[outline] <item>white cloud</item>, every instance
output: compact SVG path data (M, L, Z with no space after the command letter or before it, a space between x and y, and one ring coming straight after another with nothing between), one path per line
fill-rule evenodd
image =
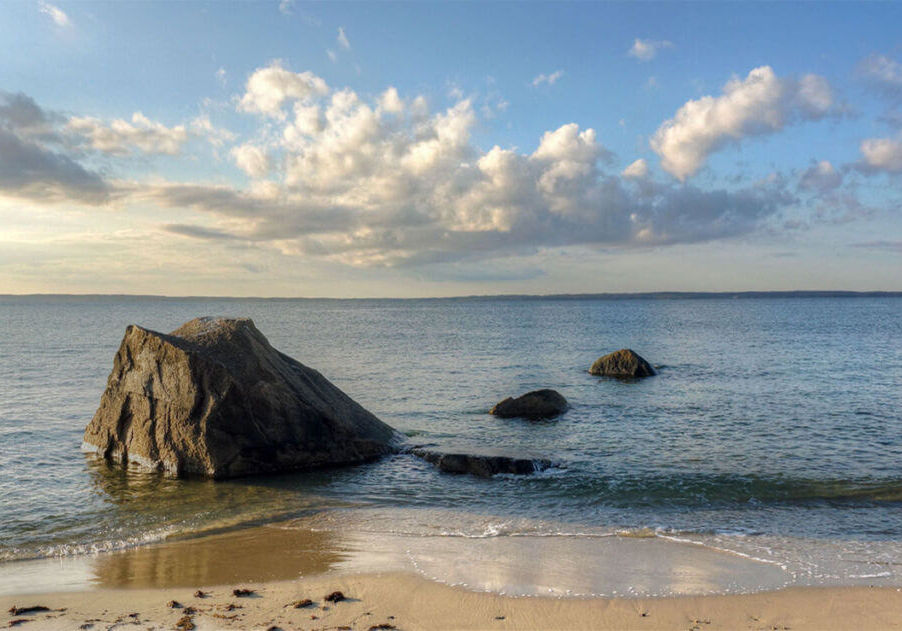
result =
M392 113L399 113L403 111L404 106L395 87L390 87L381 94L378 101L378 105L381 110Z
M239 109L243 111L261 113L273 117L284 118L282 108L285 103L291 101L303 101L327 94L328 87L325 81L311 72L295 73L283 68L280 61L275 60L268 66L256 70L248 79L245 93L240 100Z
M563 76L564 72L563 70L557 70L549 74L539 74L532 80L531 84L533 87L537 87L543 84L553 85Z
M350 50L351 45L347 37L343 27L339 27L338 30L337 41L340 46L346 50Z
M41 1L43 2L39 2L39 9L41 13L48 15L57 26L62 27L68 27L71 23L67 14L59 8L54 5Z
M271 162L269 157L265 151L260 147L249 144L245 144L232 148L231 154L237 166L250 176L256 178L261 178L266 176L271 169Z
M215 239L240 240L274 248L284 255L320 257L355 266L396 266L489 257L573 244L600 244L625 247L687 242L727 237L753 230L787 202L779 183L765 183L740 191L703 191L693 187L660 185L646 179L641 187L627 187L621 177L603 170L610 155L593 130L570 123L544 133L532 153L496 146L484 152L470 140L477 123L475 104L465 98L443 111L431 112L421 94L405 101L391 88L369 100L348 89L293 102L293 116L266 122L266 149L259 142L234 150L233 157L255 180L245 192L226 186L161 184L148 186L134 195L166 206L211 214L232 227ZM206 233L181 223L179 230L202 239ZM641 162L628 168L626 177L639 174Z
M734 77L724 87L722 95L717 97L708 96L686 102L673 117L662 124L651 139L651 147L661 158L663 168L682 181L699 171L710 154L731 143L737 143L746 137L771 134L794 122L801 120L814 120L827 116L833 103L832 91L826 80L816 75L807 75L798 80L778 77L768 65L751 70L745 79Z
M874 54L863 60L859 66L859 70L864 77L881 89L890 94L896 96L902 95L902 63L883 55Z
M117 119L107 123L94 117L71 117L64 130L72 136L84 138L93 149L112 155L125 155L138 152L149 154L162 154L177 155L188 138L188 133L183 125L167 127L161 123L151 120L139 112L135 112L130 121Z
M621 176L627 179L643 179L647 177L649 171L647 163L645 159L640 158L629 165L621 172Z
M202 138L215 147L219 147L235 139L235 135L227 129L216 127L213 125L208 115L204 114L199 116L192 120L189 126L190 132L195 136Z
M329 58L333 63L337 63L338 59L337 54L332 50L327 48L326 53Z
M653 40L636 38L632 46L627 54L641 61L649 61L655 58L658 52L663 49L672 47L673 45L670 41L664 40Z
M842 174L828 161L824 160L813 165L802 174L799 183L800 188L821 193L825 193L833 190L837 188L842 184L843 178Z
M223 86L225 86L227 82L227 72L224 67L220 67L215 73L215 76L218 82Z
M862 169L869 172L902 173L902 136L895 138L872 138L863 140L859 146L863 157Z

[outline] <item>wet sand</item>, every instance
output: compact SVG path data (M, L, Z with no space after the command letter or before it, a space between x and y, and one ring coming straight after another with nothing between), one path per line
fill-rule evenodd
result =
M780 589L788 580L779 566L657 537L497 537L483 538L408 536L310 529L300 520L102 554L0 564L0 605L3 609L41 605L52 611L5 614L4 626L18 619L22 629L174 629L181 619L199 629L365 629L386 625L401 629L902 629L902 591L895 587L795 587ZM348 600L330 604L323 597L340 590ZM254 590L250 597L234 597L236 587ZM313 603L297 609L290 605L305 598ZM175 599L182 607L167 606ZM199 588L206 597L194 596Z

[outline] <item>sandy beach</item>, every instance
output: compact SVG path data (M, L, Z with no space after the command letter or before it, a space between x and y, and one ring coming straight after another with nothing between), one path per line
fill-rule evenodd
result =
M121 551L4 564L0 577L0 604L5 614L4 624L25 629L381 629L692 629L817 630L842 629L889 629L902 627L902 592L898 587L861 585L855 586L772 588L778 575L772 565L657 537L556 538L552 537L464 538L393 537L383 534L312 530L309 521L299 520L144 546ZM621 583L645 587L644 596L576 596L596 588L611 593ZM762 588L754 593L727 593L742 575ZM325 597L339 591L344 599L331 603ZM652 591L674 594L666 597L648 597ZM235 595L235 589L251 590L248 595Z
M51 611L5 613L5 624L25 629L344 629L465 630L559 629L810 630L894 629L902 627L902 592L894 588L795 588L758 594L670 598L566 599L542 597L514 598L450 587L402 573L346 576L327 576L291 581L199 587L206 595L199 598L191 588L108 590L0 597L2 608L44 606ZM327 603L325 596L339 590L346 600ZM235 597L233 589L252 589L251 596ZM307 598L313 602L308 606L295 608L294 604Z

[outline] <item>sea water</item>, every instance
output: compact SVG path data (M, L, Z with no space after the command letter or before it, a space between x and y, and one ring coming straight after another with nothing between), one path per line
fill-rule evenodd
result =
M652 537L729 553L778 567L796 584L902 584L902 298L795 297L664 299L280 300L0 297L0 572L21 560L89 554L294 519L311 527L435 541L491 540L498 550L523 537ZM458 451L491 449L514 456L543 456L560 465L539 475L484 478L443 474L412 456L400 455L358 467L228 481L180 480L105 466L80 452L82 432L96 409L125 327L131 323L166 332L199 315L249 316L277 349L314 368L414 443ZM496 401L539 388L556 388L572 408L560 418L540 422L492 417L486 412ZM623 347L632 348L658 367L659 375L633 383L590 376L586 370L598 356Z

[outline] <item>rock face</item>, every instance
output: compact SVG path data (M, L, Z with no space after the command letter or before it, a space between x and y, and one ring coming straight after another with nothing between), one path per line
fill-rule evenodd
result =
M409 451L414 455L434 465L443 472L458 474L469 474L481 477L490 477L496 474L503 473L522 475L532 474L552 467L554 463L545 459L534 459L514 458L497 455L480 455L453 453L444 453L418 448Z
M495 405L488 413L504 418L520 417L534 420L552 418L560 415L568 409L568 402L562 395L550 388L533 391L516 398L507 398Z
M621 349L600 358L593 363L589 370L589 374L630 379L656 375L655 371L647 361L630 349Z
M164 470L175 475L190 474L222 478L364 462L394 451L397 433L346 395L318 372L275 350L250 319L201 318L190 321L168 335L129 325L116 356L100 406L84 433L84 448L123 464L133 463L145 468Z

